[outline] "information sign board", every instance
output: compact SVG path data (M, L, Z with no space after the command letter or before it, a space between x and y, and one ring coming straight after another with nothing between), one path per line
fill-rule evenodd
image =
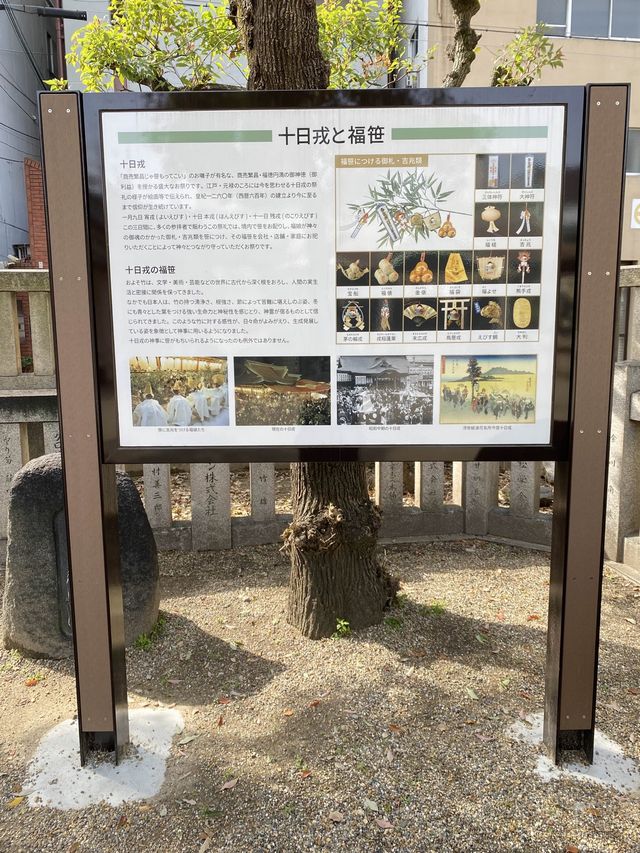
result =
M378 458L384 446L393 456L412 446L430 458L455 445L468 457L512 446L555 456L567 416L567 397L555 382L562 358L556 316L571 314L572 280L559 287L561 248L570 265L575 256L576 184L565 177L580 155L567 129L581 117L581 99L564 89L537 99L534 89L518 104L511 93L496 93L493 104L470 89L432 104L428 93L386 93L372 102L362 93L280 93L253 109L252 92L155 97L140 110L128 97L85 99L85 133L98 135L100 145L87 145L90 187L97 197L93 227L94 281L104 312L99 314L105 444L110 462L146 447L191 459L199 448L220 459L269 446L277 458L317 458L317 449L330 457ZM100 282L105 261L109 282Z

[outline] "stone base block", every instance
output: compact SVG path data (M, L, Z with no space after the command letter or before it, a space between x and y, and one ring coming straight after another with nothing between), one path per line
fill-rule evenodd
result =
M404 507L401 513L394 514L388 513L383 513L383 522L379 532L380 538L389 539L400 537L416 537L432 535L448 535L462 533L464 529L464 515L461 507L454 505L450 506L443 506L441 512L423 511L418 508Z
M488 527L488 535L514 540L520 543L529 542L533 544L550 545L552 528L552 513L538 513L531 517L517 517L507 508L494 508L489 512Z
M640 536L634 535L636 536L627 536L624 538L623 559L623 563L635 569L640 569Z
M250 517L237 517L232 519L232 547L242 547L265 544L278 543L282 533L291 521L291 515L284 514L275 516L274 520L267 522L257 522Z

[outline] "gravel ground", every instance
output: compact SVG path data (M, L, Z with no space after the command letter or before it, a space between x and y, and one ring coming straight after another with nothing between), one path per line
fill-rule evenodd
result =
M163 629L147 646L128 652L130 706L176 705L186 719L184 736L195 739L173 749L163 790L153 801L114 808L102 805L70 813L10 803L22 786L25 768L40 736L76 710L71 662L29 661L0 651L0 851L163 851L421 851L491 853L577 850L592 853L640 851L640 800L585 782L563 779L544 783L533 773L537 755L531 748L508 739L505 731L514 721L542 708L548 587L548 555L474 539L385 548L388 566L403 579L402 599L381 625L353 635L317 642L302 640L284 621L288 565L275 545L206 555L166 554L161 555ZM640 759L637 729L640 693L639 590L615 574L605 580L598 716L598 727L621 744L627 755Z

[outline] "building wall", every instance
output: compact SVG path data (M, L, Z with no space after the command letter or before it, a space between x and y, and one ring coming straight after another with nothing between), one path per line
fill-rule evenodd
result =
M28 215L25 193L24 159L39 160L40 154L37 117L37 92L43 88L7 16L6 10L0 11L0 264L6 263L8 254L13 254L13 244L29 244ZM17 23L29 47L43 79L49 79L52 70L49 66L47 37L49 33L55 53L55 20L15 11ZM43 0L32 0L32 5L45 5Z
M29 227L31 260L29 266L33 268L48 268L48 253L45 212L43 182L41 166L40 162L32 159L25 159L24 163L25 181L25 191L26 195Z
M418 40L418 55L423 56L427 53L429 46L429 41L426 11L427 3L423 0L404 0L403 7L402 21L406 24L409 38L413 29L417 26ZM428 64L421 69L412 82L418 87L426 87L433 84L430 81L431 66ZM404 87L408 81L400 81L401 87Z
M109 15L108 10L109 4L108 0L93 0L89 3L85 3L80 0L63 0L62 4L65 10L76 11L87 11L87 21L71 20L64 20L64 31L65 49L68 54L72 46L72 37L75 32L85 26L95 18L109 20ZM79 74L71 65L67 65L66 76L68 80L69 88L75 90L80 90L82 87Z
M538 85L584 85L588 83L631 83L629 127L640 128L640 41L580 38L553 38L554 43L561 47L564 55L564 66L560 69L546 69ZM490 86L494 59L503 45L509 41L518 29L536 23L537 0L484 0L479 13L473 18L472 25L481 35L478 53L463 86ZM440 86L450 64L443 49L452 36L453 16L448 0L429 0L429 45L440 45L430 69L430 86ZM629 227L631 212L631 198L640 198L640 175L627 176L623 218L622 260L631 262L640 260L640 229L633 230Z

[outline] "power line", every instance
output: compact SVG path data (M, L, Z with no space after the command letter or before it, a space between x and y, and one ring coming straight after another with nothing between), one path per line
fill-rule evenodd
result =
M14 133L21 134L19 135L25 136L38 142L40 142L40 138L38 136L34 136L30 134L11 127L11 126L4 123L0 121L0 126L4 127Z
M15 229L23 231L23 232L29 234L28 229L26 229L21 226L19 226L4 220L0 220L0 224L6 225Z
M33 155L32 153L25 150L17 147L3 140L0 140L0 145L4 145L25 155L25 156L32 157Z
M18 163L22 164L23 160L16 159L12 158L8 158L3 156L0 156L0 160L2 160L8 162Z
M25 110L19 102L11 95L7 89L0 85L0 91L3 91L8 98L28 117L33 121L36 120L34 116Z
M0 47L0 53L13 53L22 55L24 52L23 50L19 50L8 48ZM47 51L31 51L34 56L47 56Z
M5 10L9 21L28 58L30 64L38 80L43 87L45 84L34 57L18 23L13 10L10 6L5 6Z
M19 93L30 103L35 107L37 103L13 81L7 76L0 71L0 78L5 80L9 85ZM3 63L0 63L0 66L6 70L7 70Z

